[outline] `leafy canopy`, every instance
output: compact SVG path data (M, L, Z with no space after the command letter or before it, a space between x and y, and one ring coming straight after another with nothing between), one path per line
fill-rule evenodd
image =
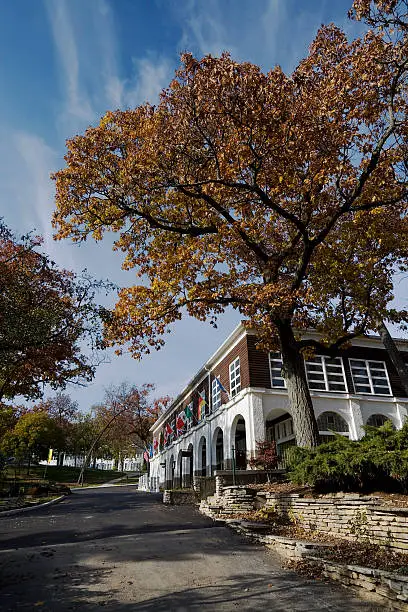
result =
M39 249L42 241L37 237L27 236L17 240L0 220L0 396L9 399L22 394L27 398L36 398L41 396L43 386L47 383L54 388L63 388L68 381L79 383L92 380L97 364L96 352L86 355L83 344L87 343L91 351L102 348L101 327L101 316L104 310L93 302L98 288L109 286L94 281L87 275L77 276L73 273L59 268Z
M380 31L369 31L363 38L349 42L343 31L332 25L320 29L309 53L290 76L277 67L264 74L255 64L235 62L228 54L196 60L189 52L182 56L182 65L155 108L147 103L133 110L106 113L98 126L67 142L66 167L55 174L57 194L54 221L58 238L101 240L105 231L119 232L115 247L125 253L124 268L136 270L140 283L122 290L110 325L106 329L108 341L129 344L136 357L161 346L169 326L185 312L201 320L214 320L228 305L239 310L258 331L265 345L273 347L282 320L300 329L312 326L323 332L324 341L338 343L374 328L379 317L399 322L408 316L404 311L386 310L392 296L392 273L405 267L407 255L407 106L405 37L397 44L388 41Z

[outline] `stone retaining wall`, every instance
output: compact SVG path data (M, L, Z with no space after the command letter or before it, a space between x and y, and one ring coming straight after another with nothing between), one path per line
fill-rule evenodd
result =
M166 489L163 494L163 503L167 505L192 505L197 504L197 495L194 491L188 490L170 490Z
M287 515L292 521L296 521L305 529L315 530L335 536L352 539L362 539L367 538L371 541L387 545L400 551L408 551L408 508L389 507L380 505L378 498L367 496L340 494L310 498L302 497L297 494L276 494L268 492L258 492L253 489L242 487L222 487L218 484L215 495L202 502L200 508L202 512L211 516L225 517L263 507L272 508L280 514Z
M402 551L408 551L408 508L385 507L380 505L377 498L354 495L330 496L314 498L304 498L294 494L290 495L278 495L266 492L257 494L257 503L267 507L273 507L277 512L288 515L294 520L298 521L303 528L315 530L346 538L366 538Z
M307 559L317 564L321 569L323 575L330 579L357 590L364 590L381 597L387 609L406 611L408 610L408 576L399 575L393 572L387 572L380 570L351 565L345 565L326 560L319 557L307 556Z
M369 597L382 606L376 609L403 611L408 611L408 576L386 571L338 563L316 555L324 554L324 548L330 548L330 544L325 544L317 542L306 542L275 535L261 535L251 530L250 526L246 527L244 522L227 520L227 525L237 531L244 534L274 550L283 559L300 559L317 567L320 573L327 578L334 580L361 593L364 591L365 599Z

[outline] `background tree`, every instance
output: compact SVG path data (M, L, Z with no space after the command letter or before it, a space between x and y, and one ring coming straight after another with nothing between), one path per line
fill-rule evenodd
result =
M333 25L321 28L306 57L289 77L278 67L265 74L254 64L234 62L228 54L198 60L186 53L174 80L162 93L159 106L143 105L131 111L107 113L98 126L68 142L67 166L55 174L57 191L54 221L59 239L70 236L78 242L90 235L99 241L107 229L120 233L115 246L126 254L124 268L135 268L143 283L122 290L106 335L111 343L128 344L136 357L162 346L166 331L185 313L213 323L228 305L239 310L259 333L261 347L281 350L287 387L298 445L310 446L318 444L318 433L301 352L318 348L337 348L352 338L375 328L378 318L398 323L406 319L406 312L387 309L392 296L392 275L406 265L406 200L407 192L406 139L406 59L378 32L369 32L361 39L348 42L344 33ZM368 236L380 249L379 279L374 275L375 263L364 249ZM323 332L322 343L313 342L301 337L301 331L312 326ZM348 253L347 266L341 259Z
M94 420L97 432L88 449L78 482L82 482L85 469L92 457L96 457L97 449L104 447L109 450L118 463L123 460L125 453L131 449L143 450L151 439L149 428L171 401L168 396L157 399L152 399L151 394L154 390L154 385L147 383L139 386L122 383L121 385L107 389L105 393L105 401L100 405L94 407Z
M47 414L43 409L37 411L29 411L22 415L12 430L7 432L3 437L2 442L2 447L5 453L9 455L13 455L19 462L23 461L27 461L28 467L27 472L28 474L32 460L41 460L46 459L50 448L62 448L64 443L64 436L63 432L53 420Z
M73 426L79 414L78 402L72 400L70 396L59 391L55 396L49 397L43 404L44 409L46 410L49 416L53 419L64 434L64 447L55 449L57 457L57 465L63 465L64 452L68 451L71 445L71 438Z
M60 269L44 254L38 250L41 244L41 238L27 236L17 240L0 220L0 398L12 398L17 395L33 398L40 397L44 385L48 384L55 388L63 388L68 381L79 383L92 380L98 360L96 350L102 348L100 315L105 311L94 303L96 291L103 287L108 288L107 284L95 282L85 274L78 276L71 272ZM85 355L83 350L85 342L92 353Z

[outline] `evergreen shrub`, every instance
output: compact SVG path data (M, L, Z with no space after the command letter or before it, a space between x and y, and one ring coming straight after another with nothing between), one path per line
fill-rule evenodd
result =
M332 442L326 443L312 449L295 447L291 450L288 467L290 480L295 483L313 486L317 491L359 491L363 492L376 491L408 492L408 421L401 430L395 431L390 420L386 421L384 425L378 428L366 426L364 437L358 441L353 441L336 433Z

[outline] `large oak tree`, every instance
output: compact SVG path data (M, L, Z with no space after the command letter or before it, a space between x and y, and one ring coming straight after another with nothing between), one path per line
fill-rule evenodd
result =
M132 110L106 113L98 126L67 142L66 167L56 173L56 212L54 218L58 238L71 237L78 242L90 235L99 241L107 230L120 233L115 246L126 254L124 268L135 268L140 283L122 290L106 337L113 343L130 343L130 351L137 357L161 346L170 325L185 314L213 322L228 306L239 310L259 333L261 346L281 349L298 445L316 445L318 434L301 352L322 347L337 348L353 337L375 328L379 318L399 322L406 319L406 313L387 308L392 297L392 276L407 263L407 122L407 43L404 36L398 41L388 41L380 30L369 31L363 38L349 42L343 32L333 25L321 28L306 57L290 76L277 67L265 74L254 64L236 62L227 54L198 60L188 53L182 56L182 65L157 106L146 104ZM312 326L322 332L321 343L301 338L301 331Z

